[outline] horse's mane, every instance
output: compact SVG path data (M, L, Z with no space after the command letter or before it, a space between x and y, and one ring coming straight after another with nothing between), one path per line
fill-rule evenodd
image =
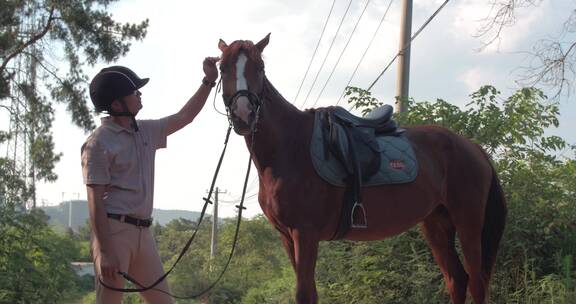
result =
M221 66L227 66L229 63L229 61L235 61L237 56L242 52L252 61L254 61L259 67L264 68L264 62L262 53L257 48L252 41L246 40L238 40L231 43L222 54ZM277 91L277 90L268 79L265 75L264 85L269 92L281 98L288 104L292 106L294 110L298 110L295 106L284 98L281 93ZM314 113L316 109L308 109L304 112L310 113Z
M237 40L230 44L223 53L221 65L227 65L229 60L233 60L242 52L252 61L256 62L260 67L264 68L264 62L262 57L262 53L256 48L252 41L244 40Z

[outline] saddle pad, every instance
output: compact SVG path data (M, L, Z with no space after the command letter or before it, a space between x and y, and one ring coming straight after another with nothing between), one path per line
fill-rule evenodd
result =
M418 164L412 147L409 140L402 134L391 136L380 136L376 138L378 144L381 152L381 161L379 171L361 184L364 186L373 186L387 184L396 184L412 182L416 178L418 171ZM321 177L329 183L336 186L346 187L345 179L348 174L346 170L335 156L330 153L329 159L325 159L322 125L320 118L320 114L316 113L314 128L311 140L311 155L313 164L316 171Z

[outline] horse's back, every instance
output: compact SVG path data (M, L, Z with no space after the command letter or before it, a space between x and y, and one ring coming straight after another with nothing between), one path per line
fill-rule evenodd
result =
M458 166L462 165L487 168L491 171L489 163L481 147L467 138L448 129L443 127L430 125L412 126L406 128L406 134L413 146L419 159L428 160L432 157L446 169L454 166Z

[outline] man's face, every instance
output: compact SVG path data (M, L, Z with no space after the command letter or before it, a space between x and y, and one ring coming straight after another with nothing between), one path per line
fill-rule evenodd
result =
M141 100L141 92L137 90L131 94L127 96L122 97L121 100L123 100L127 107L128 112L132 113L132 114L136 115L143 106ZM116 111L122 112L126 111L125 110L120 103L120 102L115 101L112 106L115 107ZM116 105L114 105L115 102Z

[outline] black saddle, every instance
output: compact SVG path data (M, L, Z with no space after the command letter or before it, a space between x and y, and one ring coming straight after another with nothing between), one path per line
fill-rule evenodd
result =
M354 115L341 107L329 107L330 111L343 122L344 122L354 127L361 128L370 128L374 129L375 133L386 133L393 132L397 127L395 122L391 119L393 112L393 107L389 105L385 105L375 109L365 117L359 117Z
M326 159L330 158L330 153L338 158L350 175L356 174L364 181L377 172L380 162L380 155L381 149L376 140L376 136L395 135L399 134L404 130L398 130L396 123L391 118L393 110L390 105L385 105L371 112L366 118L358 117L340 107L329 107L321 109L321 117Z
M330 107L318 109L321 118L325 159L335 157L347 171L348 175L345 181L347 188L346 200L339 228L334 238L341 238L350 226L354 228L367 228L367 223L360 193L362 183L378 172L381 160L381 148L376 140L376 136L395 135L401 134L403 130L397 128L396 122L391 119L393 108L388 104L376 109L364 118L355 116L341 107Z

